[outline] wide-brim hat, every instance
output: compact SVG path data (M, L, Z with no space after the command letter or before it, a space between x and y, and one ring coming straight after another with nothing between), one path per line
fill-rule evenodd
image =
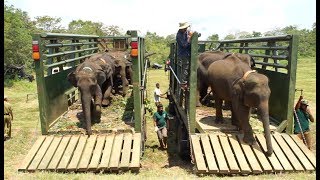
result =
M184 29L190 26L191 25L187 22L181 22L183 23L179 23L179 29Z
M301 102L301 104L307 105L308 107L308 101L304 99L302 99Z

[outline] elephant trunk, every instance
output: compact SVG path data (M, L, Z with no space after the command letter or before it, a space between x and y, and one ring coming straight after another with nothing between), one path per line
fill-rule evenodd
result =
M262 121L263 122L264 132L266 140L267 150L266 155L270 157L273 152L272 144L271 139L270 127L269 120L269 114L268 101L264 103L258 108L258 114L259 114Z
M91 126L91 102L92 98L90 94L88 95L82 95L81 98L82 104L82 108L84 113L85 121L84 119L86 126L88 136L89 135L93 134L92 133Z

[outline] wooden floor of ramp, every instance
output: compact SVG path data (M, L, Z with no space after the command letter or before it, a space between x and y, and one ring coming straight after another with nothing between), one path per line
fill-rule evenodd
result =
M125 171L129 170L134 171L138 171L140 167L141 133L122 133L118 134L101 134L88 136L84 135L66 135L60 136L56 135L44 136L40 136L36 141L31 149L21 164L20 163L19 171L27 171L31 172L45 170L49 171L66 172L70 171L81 172L87 171L98 172L104 171L109 172L115 171L116 172L120 170Z
M272 142L274 153L269 157L265 156L264 152L266 149L265 139L263 134L254 134L258 144L251 146L244 143L240 134L213 134L215 133L207 134L201 134L191 135L193 153L195 160L195 164L197 169L197 173L224 174L252 174L269 173L301 171L315 171L316 165L316 155L310 151L296 135L291 135L284 133L278 133L272 134Z

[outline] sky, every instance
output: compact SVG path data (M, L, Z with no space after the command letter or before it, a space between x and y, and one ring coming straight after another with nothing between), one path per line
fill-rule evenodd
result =
M213 34L218 34L220 39L223 39L226 35L244 31L251 33L255 31L263 33L278 28L283 28L290 25L295 25L300 29L311 29L314 22L316 22L316 0L223 0L219 1L213 0L195 0L193 1L185 0L89 0L83 1L75 0L6 0L6 5L12 5L16 8L26 11L32 20L38 16L48 16L62 19L62 25L67 28L67 25L73 20L87 20L95 22L100 22L107 26L116 25L120 27L124 32L127 30L139 30L139 35L144 35L148 31L164 37L171 34L176 34L179 26L179 22L190 22L192 30L201 33L200 40L206 40L207 37Z

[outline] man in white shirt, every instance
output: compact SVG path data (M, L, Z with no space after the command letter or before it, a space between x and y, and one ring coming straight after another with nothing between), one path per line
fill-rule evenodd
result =
M155 105L158 106L161 102L160 98L163 97L161 98L165 98L162 96L166 94L167 93L162 94L162 92L161 92L159 83L156 83L156 87L154 91L154 97Z

